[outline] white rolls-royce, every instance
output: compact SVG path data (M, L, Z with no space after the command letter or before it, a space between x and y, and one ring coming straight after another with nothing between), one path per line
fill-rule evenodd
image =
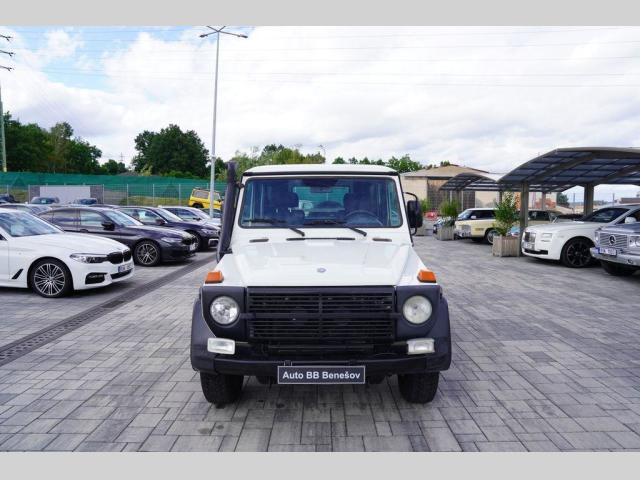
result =
M117 241L87 235L66 233L47 222L28 213L15 210L1 210L0 215L0 286L10 287L29 288L44 297L53 298L62 296L74 290L81 290L101 287L130 278L133 274L134 268L130 249Z
M565 266L573 268L584 268L593 262L590 250L594 245L594 236L597 229L605 225L616 225L640 220L640 205L620 205L618 206L601 208L577 221L545 224L527 227L523 236L521 248L524 255L543 259L558 260Z

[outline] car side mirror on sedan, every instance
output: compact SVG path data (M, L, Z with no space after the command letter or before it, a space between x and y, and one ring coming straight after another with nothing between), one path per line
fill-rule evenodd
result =
M637 222L636 218L632 216L629 216L625 218L624 223L626 224L630 224L637 223Z
M159 226L162 226L166 224L166 221L162 219L158 218L155 220L155 224Z
M477 216L475 215L473 215L469 218L472 220L478 219L477 218Z
M102 221L102 225L104 229L104 230L111 231L115 230L115 223L111 221L104 221L103 223Z

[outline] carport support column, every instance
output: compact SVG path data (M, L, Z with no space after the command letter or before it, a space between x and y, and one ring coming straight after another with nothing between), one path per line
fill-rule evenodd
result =
M524 232L527 226L529 213L529 183L523 183L521 187L520 198L520 223L519 242L518 255L521 256L521 248Z
M464 209L464 190L460 190L459 192L459 196L460 210L463 211Z
M541 195L541 210L545 211L546 209L546 192L542 192Z
M583 215L587 215L593 212L594 194L594 184L588 184L584 186L584 200L583 202L584 206Z

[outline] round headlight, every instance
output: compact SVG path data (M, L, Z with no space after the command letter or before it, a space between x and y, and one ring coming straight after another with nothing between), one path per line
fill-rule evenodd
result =
M239 306L235 300L226 296L221 296L214 299L210 307L210 311L211 315L216 322L223 325L228 325L235 321L239 313Z
M403 315L408 321L414 324L421 324L425 322L430 318L432 311L432 306L430 301L426 298L422 296L413 296L406 300L403 307Z

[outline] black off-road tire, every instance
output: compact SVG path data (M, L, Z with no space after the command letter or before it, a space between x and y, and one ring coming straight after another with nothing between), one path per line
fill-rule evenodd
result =
M414 403L420 403L422 404L431 402L435 396L438 388L439 376L439 372L429 372L431 373L398 375L398 384L401 395L407 402Z
M191 206L194 208L203 208L203 205L200 203L195 203Z
M213 374L200 372L200 377L203 394L206 400L214 405L219 406L235 402L241 395L243 385L244 377L236 375Z
M583 237L577 237L567 241L562 250L560 260L563 265L570 268L584 268L593 264L594 260L590 253L590 248L594 245L591 241Z
M630 276L634 274L638 270L637 267L628 266L619 264L614 262L602 261L601 259L601 264L604 270L609 274L615 276Z

